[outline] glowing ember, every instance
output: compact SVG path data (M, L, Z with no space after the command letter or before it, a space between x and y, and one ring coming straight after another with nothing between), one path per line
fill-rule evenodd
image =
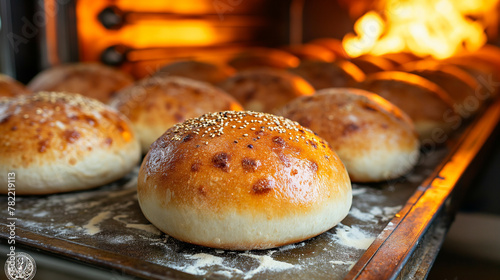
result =
M344 38L342 43L346 51L352 58L369 53L375 55L379 55L387 53L410 52L418 56L425 56L430 55L439 59L446 58L464 50L473 51L479 48L486 43L487 37L484 31L487 27L497 24L496 8L499 0L476 0L472 1L462 0L379 0L377 4L377 11L370 11L357 20L354 26L355 34L347 34Z

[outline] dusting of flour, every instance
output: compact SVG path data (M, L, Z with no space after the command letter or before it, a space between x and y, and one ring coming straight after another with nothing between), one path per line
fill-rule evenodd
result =
M337 243L343 246L350 247L357 249L365 250L372 244L375 239L375 236L371 236L370 234L365 232L358 227L354 225L350 227L345 225L339 224L336 228L336 234L332 235L332 239Z

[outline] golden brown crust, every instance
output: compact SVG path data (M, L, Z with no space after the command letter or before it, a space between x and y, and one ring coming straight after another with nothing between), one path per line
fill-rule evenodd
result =
M339 60L334 62L310 61L302 61L298 67L289 69L292 73L296 74L302 77L312 85L316 90L334 87L349 87L353 86L357 83L362 81L365 77L364 73L355 65L348 61Z
M299 96L310 95L314 94L314 88L302 78L296 75L287 72L283 70L267 69L252 69L239 72L222 83L220 87L236 98L243 106L247 110L263 112L274 113L276 109L280 108L288 102Z
M55 91L76 93L96 99L102 102L107 103L112 96L119 90L131 84L133 80L129 75L117 69L97 63L76 63L70 64L58 65L47 69L41 72L31 80L27 87L34 92L39 91Z
M316 136L309 130L287 119L267 114L246 111L240 112L231 111L208 114L172 127L154 143L142 164L138 179L138 196L141 203L157 201L166 212L171 206L177 211L182 208L186 211L210 215L214 221L230 215L248 217L258 226L262 223L266 223L310 214L330 203L351 200L346 195L350 190L349 178L341 161L322 139ZM205 241L200 245L220 247L222 245ZM254 235L255 243L252 248L261 248L257 245L261 237ZM188 238L177 233L174 237L191 242ZM249 244L243 245L239 244L235 249L248 248ZM174 228L165 231L170 234L175 234ZM274 236L278 241L281 236Z
M444 90L437 85L417 75L403 72L393 71L374 73L368 76L364 82L360 83L357 87L378 94L398 107L406 113L412 120L416 127L421 139L430 137L431 130L438 127L447 131L449 126L444 117L446 113L453 113L453 101ZM430 122L434 124L430 128L424 125Z
M138 82L132 86L121 90L110 103L110 104L130 119L141 141L142 148L144 153L149 149L149 145L166 131L170 127L187 119L199 116L206 113L229 110L242 110L241 105L231 96L218 88L206 83L187 78L171 76L163 77L157 77L155 76Z
M18 188L19 194L37 194L50 193L65 190L81 189L98 186L90 184L73 185L72 178L65 181L66 176L78 176L79 172L86 172L84 168L80 169L79 164L83 162L90 156L95 155L102 157L102 162L106 162L108 155L121 154L124 149L130 162L123 165L127 166L134 165L138 160L138 144L127 119L116 111L95 100L75 94L71 94L51 92L40 92L35 94L0 100L0 153L4 167L10 170L18 170L25 172L34 177L54 176L53 182L36 182L37 186L23 186ZM122 162L110 162L110 166L103 168L112 168L117 170L107 172L115 174L107 178L103 178L103 184L115 179L130 170L120 170ZM66 169L57 170L58 174L35 174L41 170L58 164L66 167ZM50 183L61 190L51 189ZM29 178L23 177L23 183L27 183Z
M417 136L412 123L408 116L399 109L378 95L357 89L347 88L337 88L318 91L315 95L296 99L283 108L282 115L296 121L316 132L327 141L338 154L346 166L352 181L368 182L392 179L405 173L412 167L416 159L408 157L418 152L419 145ZM403 167L402 163L408 165Z
M242 70L256 68L269 68L284 69L292 67L296 67L300 62L299 58L293 55L288 52L282 50L269 48L254 48L240 53L228 61L228 65L238 70Z
M0 97L14 97L18 95L26 94L30 94L32 92L26 88L23 84L9 77L10 76L0 74Z
M169 76L177 76L184 77L200 81L206 82L211 84L216 85L228 78L234 74L235 70L230 67L226 65L219 65L206 62L196 61L178 61L164 66L153 75L162 77Z
M328 49L333 52L336 56L337 57L343 59L349 59L349 57L344 49L340 40L332 38L318 38L308 43L322 46Z
M334 52L323 46L314 44L304 44L300 45L291 45L282 48L285 50L296 56L301 60L317 60L322 61L331 62L335 60L335 56Z
M366 75L378 72L385 71L391 71L394 67L392 63L388 60L380 56L366 55L365 55L348 60L360 68Z
M418 61L403 65L402 69L407 72L418 75L436 84L446 91L448 95L452 98L455 104L463 104L466 99L470 96L474 96L478 83L466 72L458 67L448 64L441 63L437 61L426 60L424 61Z

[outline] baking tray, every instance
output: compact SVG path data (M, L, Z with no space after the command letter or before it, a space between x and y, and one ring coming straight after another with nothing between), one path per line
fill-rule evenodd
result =
M188 244L174 239L160 232L146 220L139 208L136 193L136 180L139 167L120 180L93 190L43 196L16 197L16 242L58 256L142 278L151 279L332 279L388 279L396 277L403 269L459 180L492 133L500 118L500 102L496 102L473 121L465 126L445 146L431 147L422 153L418 165L407 175L396 180L375 184L353 184L353 204L348 216L338 225L329 231L307 241L268 250L242 251L218 250ZM6 216L0 223L0 238L8 239L7 221ZM0 208L7 209L7 196L0 196Z

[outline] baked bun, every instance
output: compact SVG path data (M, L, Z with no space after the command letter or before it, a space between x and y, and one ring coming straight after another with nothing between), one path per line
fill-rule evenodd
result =
M16 194L24 195L47 194L93 188L116 180L127 174L138 164L140 157L140 147L127 119L113 109L98 101L75 94L48 92L40 92L33 95L24 95L14 98L0 99L0 169L0 180L7 182L7 174L14 171L16 175ZM0 193L6 193L8 188L2 188Z
M456 66L431 60L425 60L410 63L402 66L402 69L407 72L418 75L436 84L446 91L449 96L453 99L454 104L463 106L467 101L468 98L474 98L475 91L479 84L468 73ZM479 107L479 103L475 110L476 111Z
M301 60L316 60L330 62L334 61L336 57L334 52L323 46L314 44L303 44L299 45L291 45L281 48L297 57Z
M312 40L308 43L312 44L317 45L324 47L328 49L335 54L336 57L343 59L348 59L350 58L343 47L342 44L341 40L340 40L333 38L320 38Z
M485 59L479 59L473 56L460 56L456 57L451 57L440 62L457 66L468 73L485 89L485 93L481 94L481 96L485 95L489 98L498 96L500 91L500 87L496 86L497 81L500 81L500 70L494 61L488 61Z
M368 55L365 55L350 59L349 61L356 65L361 71L366 74L370 74L378 72L387 71L393 70L394 66L390 61L380 56Z
M33 78L28 84L28 88L34 92L41 91L56 91L76 93L92 98L96 99L104 103L108 102L112 95L119 90L131 84L133 80L129 75L117 69L97 63L74 63L55 66L47 69L43 71Z
M292 67L296 67L300 62L300 59L288 52L282 50L269 48L254 48L242 52L236 55L228 61L228 65L238 70L250 69L255 68L271 68L284 69Z
M394 179L408 172L417 162L419 151L419 141L411 120L406 114L386 100L375 94L358 89L346 88L322 89L312 96L297 98L285 106L282 111L282 116L298 122L302 125L311 129L328 142L344 163L352 181L359 182L371 182Z
M246 110L271 113L275 113L276 109L280 108L293 99L300 96L307 95L312 95L314 92L314 88L302 78L296 75L287 72L283 70L269 69L250 69L239 72L219 85L220 87L233 96L241 103Z
M377 73L367 76L366 80L357 86L363 89L378 94L405 112L412 120L419 135L420 140L439 142L436 135L439 131L439 138L450 131L453 123L449 120L453 118L454 113L452 105L453 101L444 90L437 85L417 75L403 72L392 71Z
M18 95L27 94L31 93L31 91L27 89L24 85L17 81L6 75L0 74L0 97L13 97Z
M207 114L195 119L191 119L170 129L156 141L142 163L138 178L138 199L143 213L151 223L169 235L185 242L216 248L236 250L266 249L308 239L328 230L341 221L348 213L352 200L351 184L346 169L338 157L323 140L295 122L268 114L247 112L222 112Z
M365 79L365 74L355 65L348 61L342 61L328 62L307 60L309 61L302 61L298 67L289 69L292 73L296 74L302 77L312 85L316 90L334 87L350 87Z
M164 66L153 75L162 77L171 76L177 76L189 78L200 81L206 82L211 84L216 85L223 81L229 77L233 74L235 70L228 66L224 65L219 65L206 62L194 61L179 61Z
M229 110L242 110L241 105L229 95L221 90L207 83L194 80L187 78L170 76L168 77L152 77L139 81L132 86L126 88L121 91L111 100L110 104L130 119L133 127L139 137L142 151L144 154L149 150L149 146L169 128L176 124L190 118L196 117L209 112L213 112Z

